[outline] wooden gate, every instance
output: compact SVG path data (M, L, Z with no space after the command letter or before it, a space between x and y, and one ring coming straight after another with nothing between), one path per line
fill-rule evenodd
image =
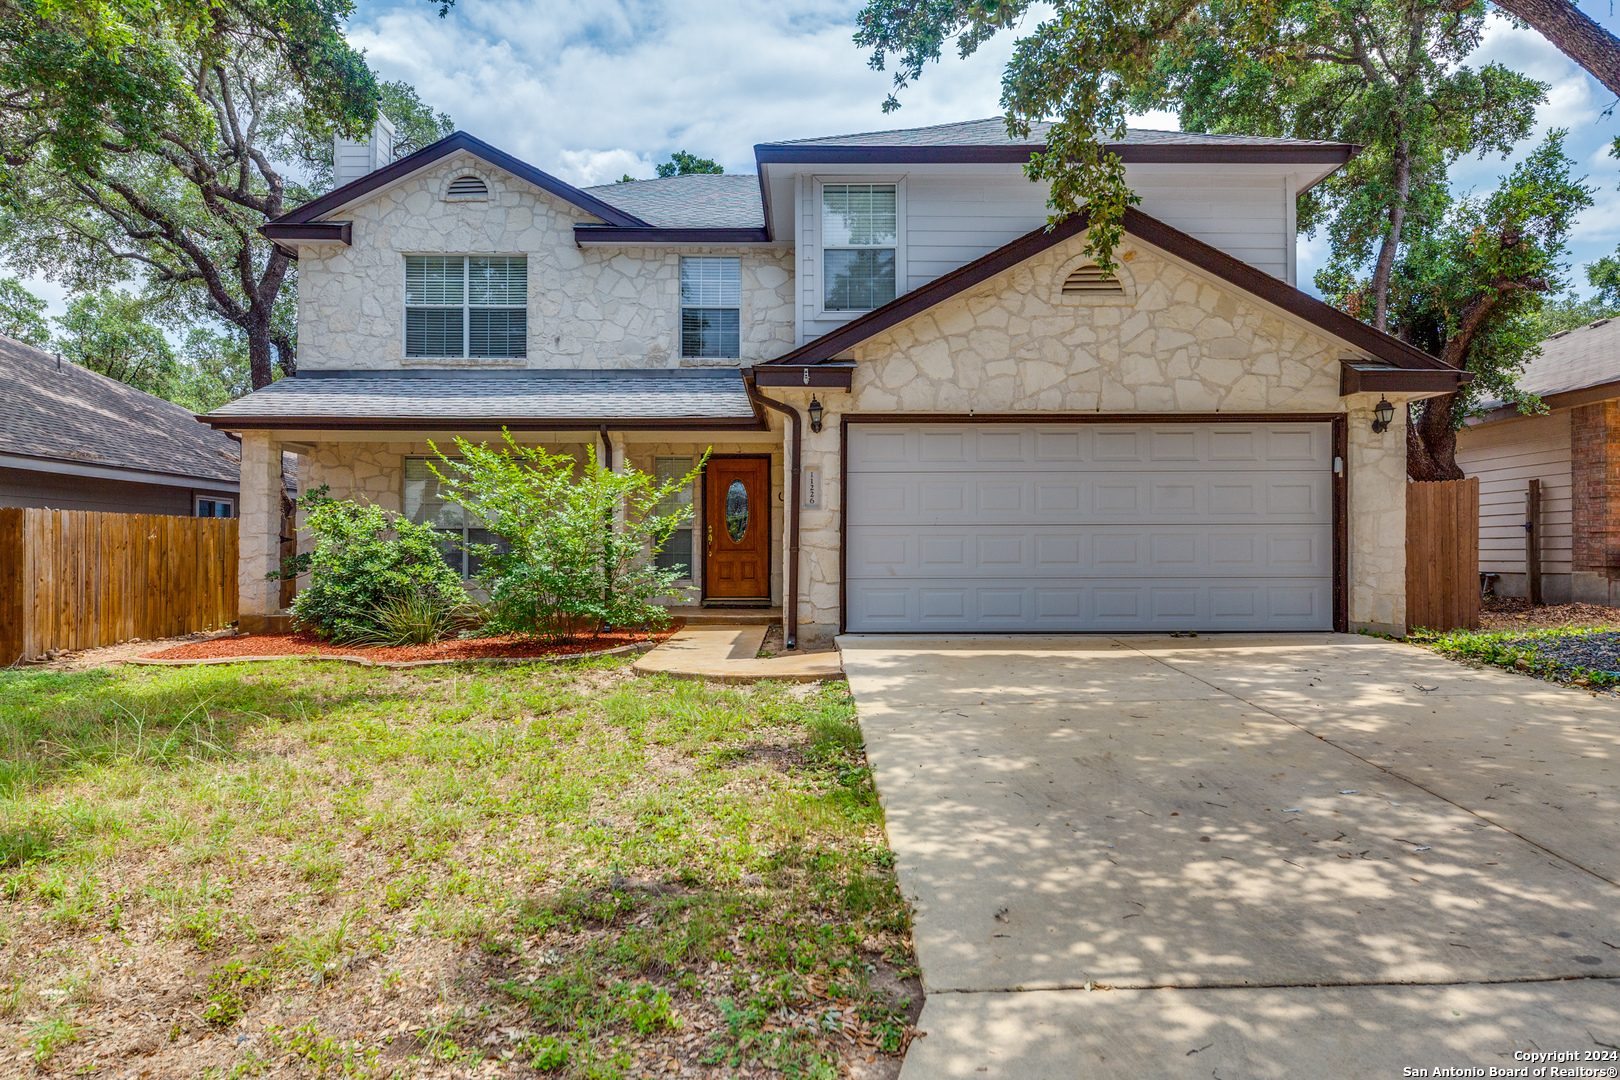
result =
M76 650L137 638L156 639L232 624L237 618L238 520L232 519L123 514L0 507L0 667L53 649Z
M1477 477L1454 481L1409 483L1406 488L1406 599L1408 628L1434 630L1477 629L1480 615L1479 556L1479 482Z

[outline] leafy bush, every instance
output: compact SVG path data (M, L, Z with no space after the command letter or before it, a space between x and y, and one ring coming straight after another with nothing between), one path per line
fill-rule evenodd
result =
M296 595L291 608L296 622L340 643L368 641L389 632L383 620L392 603L417 598L424 604L454 611L467 601L458 574L445 564L439 538L428 524L416 524L376 506L327 498L325 486L308 492L301 501L306 513L305 527L316 535L315 549L303 562L310 571L310 583Z
M391 647L428 644L442 639L474 623L473 610L470 605L452 606L436 595L420 593L387 598L373 608L374 629L362 639L364 643Z
M573 458L517 444L504 432L505 447L497 449L456 440L461 461L441 456L435 470L449 497L478 515L505 544L475 546L483 562L480 580L490 595L485 625L488 629L552 639L570 637L582 631L598 633L603 626L661 626L670 618L657 599L686 595L676 584L681 572L656 568L649 556L693 513L690 505L660 514L661 504L693 480L695 473L661 483L634 468L616 474L599 463L592 449L578 477Z

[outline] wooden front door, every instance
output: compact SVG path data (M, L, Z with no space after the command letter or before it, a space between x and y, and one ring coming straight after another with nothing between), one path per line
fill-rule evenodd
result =
M705 468L705 599L770 600L770 457L711 457Z

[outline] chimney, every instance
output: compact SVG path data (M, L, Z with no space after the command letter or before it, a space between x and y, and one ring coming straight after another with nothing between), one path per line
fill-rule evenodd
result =
M339 187L358 179L390 163L393 158L395 129L391 121L379 111L370 139L360 141L345 139L340 135L334 136L334 186Z

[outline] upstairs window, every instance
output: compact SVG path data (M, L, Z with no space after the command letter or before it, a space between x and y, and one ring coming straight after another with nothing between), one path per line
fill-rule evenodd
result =
M521 358L526 356L527 328L527 277L525 256L406 256L406 357L451 358Z
M681 337L681 356L688 358L740 358L740 259L733 257L682 257L680 264Z
M896 298L897 236L897 189L895 184L827 184L822 186L822 237L825 288L824 309L830 311L867 311L883 306Z

